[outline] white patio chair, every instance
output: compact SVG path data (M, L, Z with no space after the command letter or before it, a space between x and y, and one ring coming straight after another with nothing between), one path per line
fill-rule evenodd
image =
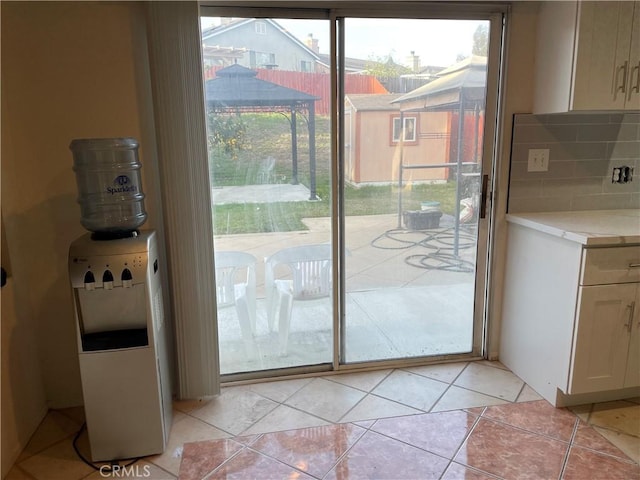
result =
M268 318L269 328L273 331L276 317L278 321L278 328L280 351L281 355L286 355L287 351L292 311L294 301L311 300L330 297L332 292L332 275L331 246L327 244L317 244L298 246L284 249L277 252L265 260L265 285L267 297ZM281 266L287 267L290 279L276 279L276 271Z
M254 337L256 330L256 285L255 270L256 258L250 253L234 251L219 251L215 253L216 294L217 306L221 308L235 306L245 347L245 351L248 356L253 356L255 349Z
M258 171L257 176L257 184L268 184L273 183L273 172L275 165L275 158L270 156L263 160Z

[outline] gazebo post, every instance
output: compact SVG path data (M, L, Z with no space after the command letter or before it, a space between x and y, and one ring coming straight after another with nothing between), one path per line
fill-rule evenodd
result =
M291 184L296 185L299 183L298 178L298 161L297 130L297 125L296 110L294 104L291 107L291 131L292 153L292 173Z
M309 153L310 175L310 195L309 200L317 200L318 198L316 192L316 149L315 126L315 100L310 100L308 104L309 118L308 126L309 136Z

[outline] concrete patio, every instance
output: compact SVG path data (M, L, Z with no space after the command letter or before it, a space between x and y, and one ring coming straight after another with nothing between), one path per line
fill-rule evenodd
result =
M346 262L346 357L344 361L348 363L365 361L470 352L472 343L475 274L471 272L450 271L436 268L423 268L422 255L435 252L438 247L447 249L452 242L452 219L443 217L439 228L427 231L397 230L398 218L396 214L349 217L345 220ZM230 250L250 253L256 258L257 312L257 326L252 348L248 352L243 341L235 308L220 308L218 314L221 374L234 373L332 362L333 344L331 302L330 298L294 302L287 355L280 355L277 332L269 332L264 283L264 259L284 248L306 244L329 243L331 239L330 218L310 218L304 220L306 231L215 236L216 251ZM459 249L459 258L475 266L475 248ZM446 263L430 259L428 265L446 267ZM435 238L434 234L442 234L443 238ZM466 238L462 232L461 246Z

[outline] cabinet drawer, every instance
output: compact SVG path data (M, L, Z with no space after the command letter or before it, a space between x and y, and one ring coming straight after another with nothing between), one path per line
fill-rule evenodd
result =
M596 285L616 283L629 283L640 282L640 245L633 246L598 248L587 248L583 250L582 265L582 272L581 285Z

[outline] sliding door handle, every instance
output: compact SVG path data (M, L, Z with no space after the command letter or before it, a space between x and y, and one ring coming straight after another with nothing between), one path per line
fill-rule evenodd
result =
M482 186L480 206L480 218L482 219L486 218L487 197L488 193L488 184L489 176L490 175L486 174L482 176Z

